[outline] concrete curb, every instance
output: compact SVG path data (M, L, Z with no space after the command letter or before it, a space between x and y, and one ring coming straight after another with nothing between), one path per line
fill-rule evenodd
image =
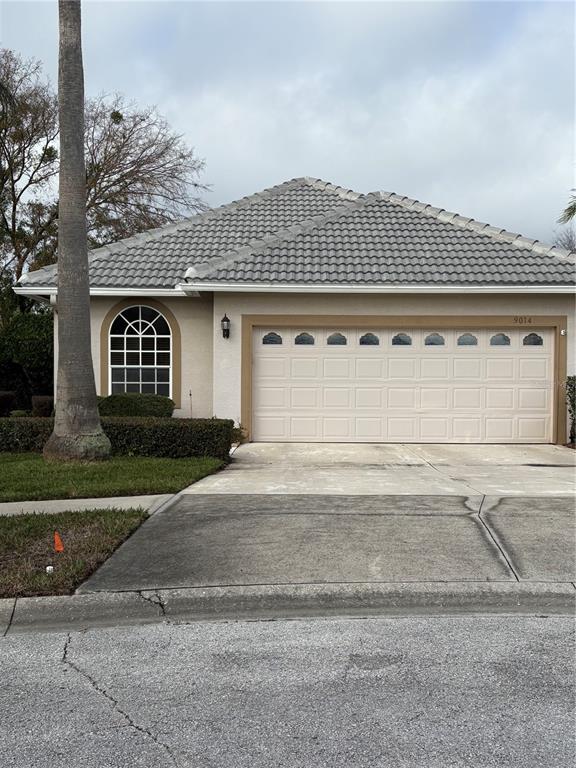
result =
M43 500L0 503L0 516L12 516L26 514L53 514L66 511L81 511L108 508L122 509L141 508L147 510L150 515L173 498L174 494L156 494L152 495L113 497L105 497L74 499Z
M572 583L440 582L421 583L269 585L180 589L117 593L105 592L67 596L25 598L0 600L0 633L9 634L28 632L83 630L92 628L146 624L167 621L173 623L206 620L245 620L343 616L358 617L380 615L396 616L409 615L447 615L470 613L574 614L576 606L576 589Z

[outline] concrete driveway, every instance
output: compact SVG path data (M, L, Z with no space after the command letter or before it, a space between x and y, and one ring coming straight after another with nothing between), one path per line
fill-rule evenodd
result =
M305 444L254 443L240 446L234 454L232 463L226 471L209 477L189 488L185 493L316 494L499 495L568 495L576 493L576 451L554 445L440 445L390 444Z
M78 592L294 584L457 583L575 583L574 558L574 451L553 446L504 447L500 446L280 445L253 444L238 449L229 468L186 489L172 505L154 514L81 588Z

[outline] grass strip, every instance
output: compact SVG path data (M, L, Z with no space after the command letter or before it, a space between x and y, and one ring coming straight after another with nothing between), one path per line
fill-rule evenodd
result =
M69 594L104 562L117 548L147 517L147 513L141 509L122 510L111 508L78 512L65 512L54 514L30 514L0 518L0 598ZM54 532L60 535L64 548L64 552L54 552ZM46 573L46 566L53 566L53 574Z
M177 459L129 456L118 456L103 462L83 463L46 463L40 454L28 454L0 453L0 502L76 498L86 498L174 493L210 474L215 472L223 466L223 462L213 458L181 458Z

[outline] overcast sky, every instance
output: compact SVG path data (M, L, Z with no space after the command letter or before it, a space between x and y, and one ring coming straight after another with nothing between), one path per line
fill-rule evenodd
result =
M83 21L86 94L121 92L143 105L154 104L207 162L204 180L213 186L207 202L217 205L297 176L314 176L364 193L380 189L400 193L550 242L574 181L574 8L571 2L162 2L85 2ZM1 44L40 60L55 83L57 71L57 2L1 1Z

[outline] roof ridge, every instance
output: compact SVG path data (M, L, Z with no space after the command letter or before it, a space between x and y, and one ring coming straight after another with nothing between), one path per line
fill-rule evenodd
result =
M326 213L313 216L299 223L277 230L273 235L265 235L261 238L252 241L245 245L229 251L218 257L195 265L187 269L184 277L185 281L206 276L216 269L227 266L245 257L257 255L275 243L292 241L301 235L323 224L336 220L346 213L364 207L377 199L377 193L370 193L347 200L341 205Z
M470 217L466 217L454 212L448 211L393 192L381 191L377 193L382 199L410 210L414 210L444 223L450 223L461 228L484 234L499 242L504 242L520 248L544 255L552 256L571 261L576 255L576 251L569 251L558 246L546 244L533 238L528 238L516 233L481 222Z

